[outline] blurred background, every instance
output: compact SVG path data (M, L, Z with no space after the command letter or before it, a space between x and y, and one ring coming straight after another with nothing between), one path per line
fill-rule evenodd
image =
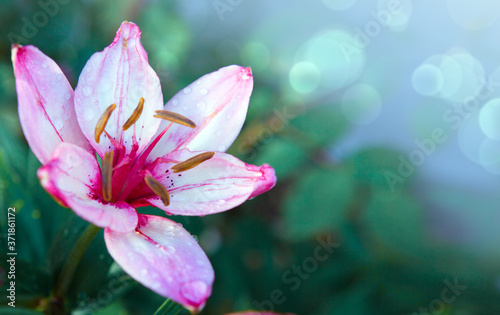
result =
M247 120L239 137L228 152L250 164L270 163L276 170L279 181L273 190L228 212L204 217L174 218L199 239L217 273L212 295L202 314L220 314L251 309L310 314L500 314L500 214L499 209L500 137L500 2L492 0L457 0L435 1L386 0L250 1L246 0L120 1L72 0L0 1L0 226L4 237L7 232L7 207L17 208L17 305L28 308L43 304L68 253L86 223L55 203L39 185L35 171L40 165L27 146L18 121L16 95L9 48L12 42L35 45L59 64L74 87L88 58L109 44L123 19L135 22L141 27L143 44L162 83L165 102L179 90L206 73L233 63L252 67L255 83ZM134 282L115 265L104 247L102 238L98 236L85 256L71 287L70 302L76 314L152 314L165 300ZM163 215L160 210L144 208L141 212ZM0 265L4 267L6 250L2 249ZM1 295L2 304L9 302Z

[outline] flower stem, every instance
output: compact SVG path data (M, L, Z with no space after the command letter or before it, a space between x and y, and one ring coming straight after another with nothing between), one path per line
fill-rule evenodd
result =
M52 296L52 300L57 303L63 303L64 297L73 279L74 274L79 264L79 263L85 252L97 233L99 232L100 228L92 224L89 224L77 241L74 246L67 258L66 262L61 271L56 285L53 291Z

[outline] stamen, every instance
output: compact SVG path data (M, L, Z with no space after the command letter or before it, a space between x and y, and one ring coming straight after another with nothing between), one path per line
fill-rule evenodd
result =
M210 159L214 156L214 152L206 152L195 156L183 162L177 164L172 167L172 171L173 169L175 174L176 173L182 172L193 168L197 166L203 162Z
M173 112L162 110L157 110L155 115L154 117L163 119L176 123L189 127L194 128L196 127L196 124L192 121L185 117L179 114Z
M166 188L157 180L151 176L152 175L147 174L144 179L146 183L153 192L160 197L164 205L167 206L170 204L170 199L169 194Z
M112 197L112 177L113 165L114 151L109 151L105 153L102 163L102 187L103 197L106 201L110 201Z
M98 144L100 141L100 137L105 128L106 125L111 114L114 110L116 108L116 104L112 104L106 109L98 121L95 128L95 140Z
M124 131L131 127L139 118L142 113L143 109L144 102L144 98L142 97L141 97L138 105L133 112L129 118L125 123L123 126L123 131Z

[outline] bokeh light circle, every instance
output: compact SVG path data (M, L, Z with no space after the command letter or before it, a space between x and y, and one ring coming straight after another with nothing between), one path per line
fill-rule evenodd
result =
M426 96L432 96L438 93L442 89L443 85L443 76L440 69L433 65L429 64L425 64L420 66L413 72L412 79L412 84L414 89L420 94Z
M342 111L348 120L356 124L363 125L367 124L375 120L381 111L382 104L382 100L378 91L370 85L364 84L359 84L351 87L344 93L341 104Z
M497 20L500 15L500 1L490 0L447 0L447 4L448 10L453 20L460 26L468 30L478 30L483 29L493 24Z
M412 83L415 90L422 95L438 97L442 99L456 103L464 103L475 99L483 91L485 84L485 72L483 67L479 61L467 52L461 49L456 49L446 54L438 55L434 55L426 59L414 72L412 78Z
M398 32L404 31L407 27L411 16L413 11L412 0L401 0L397 1L393 0L379 0L377 4L377 9L376 13L379 19L385 19L387 22L384 23L393 31Z
M320 70L318 68L315 64L307 61L303 61L295 64L292 68L289 73L289 80L290 84L294 90L300 93L310 93L316 90L319 85L321 78Z
M479 114L479 124L481 129L486 136L491 139L496 140L500 140L500 98L496 98L487 102L482 108Z
M320 72L321 78L321 87L328 89L339 89L349 85L358 78L362 71L365 63L365 52L363 47L351 35L344 31L336 29L321 32L308 41L299 51L297 55L297 60L301 62L308 62L314 64Z
M251 67L253 71L260 71L265 69L269 66L270 60L270 52L267 46L260 42L248 42L243 48L241 52L241 57L243 62L247 65Z

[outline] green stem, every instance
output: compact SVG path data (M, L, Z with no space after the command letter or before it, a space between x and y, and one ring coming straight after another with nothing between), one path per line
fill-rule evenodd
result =
M82 234L77 241L70 253L61 271L56 285L53 291L53 298L62 302L72 280L79 263L85 252L97 233L99 232L100 228L90 223L89 225Z

